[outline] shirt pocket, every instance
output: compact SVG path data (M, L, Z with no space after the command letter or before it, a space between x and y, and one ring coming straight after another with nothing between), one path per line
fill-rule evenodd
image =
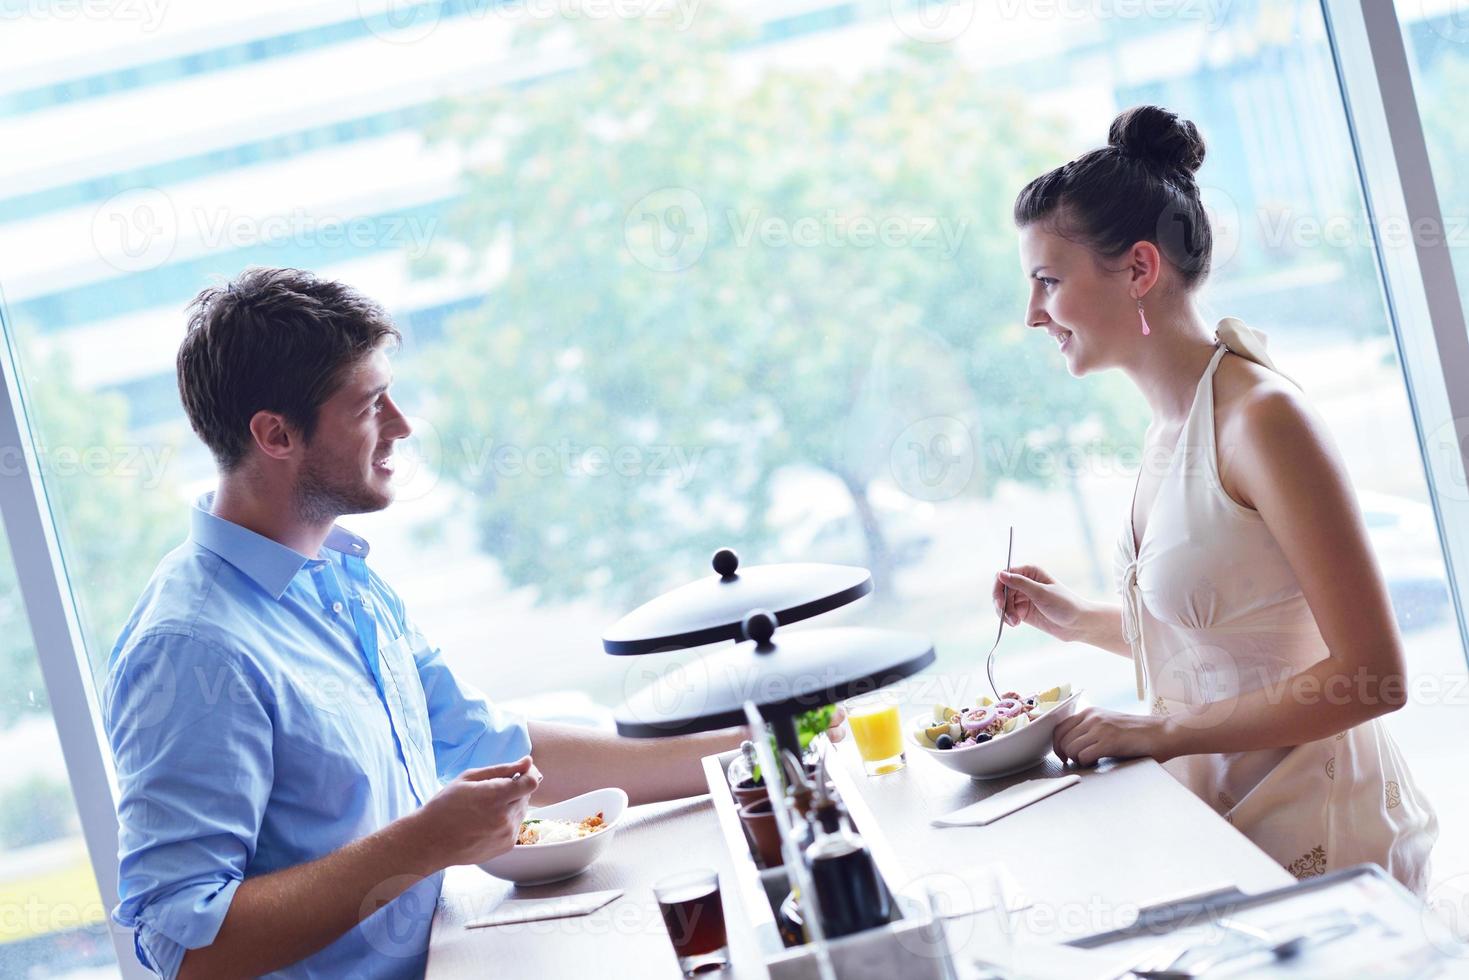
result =
M432 762L432 740L425 694L416 664L416 656L426 645L426 640L417 631L412 631L389 641L379 649L379 662L382 670L385 693L394 703L401 717L395 720L403 730L403 734L417 751Z

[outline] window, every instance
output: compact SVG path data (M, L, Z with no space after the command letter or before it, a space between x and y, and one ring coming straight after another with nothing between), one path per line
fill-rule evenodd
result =
M8 761L0 773L0 975L31 978L97 975L102 967L116 973L116 958L107 927L107 917L77 819L77 812L27 621L8 544L0 536L0 751Z
M202 285L252 264L300 265L352 283L387 304L406 331L397 392L418 428L396 505L346 522L373 542L373 560L457 669L493 696L535 714L604 724L639 673L599 650L600 630L645 598L703 573L716 547L735 546L747 561L832 560L871 566L878 593L854 618L932 633L945 671L975 669L995 626L987 591L1013 523L1017 555L1092 596L1113 596L1111 559L1132 490L1147 407L1116 375L1073 380L1046 341L1027 329L1010 205L1025 180L1100 143L1115 112L1136 102L1160 102L1197 121L1210 146L1201 179L1219 243L1203 306L1265 330L1278 363L1302 384L1338 439L1361 498L1416 672L1463 673L1463 661L1400 367L1380 289L1321 10L1313 0L1178 5L1173 16L1147 18L1158 5L817 3L794 16L772 4L651 5L649 16L560 18L552 5L419 4L410 18L360 18L355 3L319 6L273 34L272 17L226 9L97 31L105 61L38 28L21 65L44 66L47 84L0 92L0 139L36 152L0 161L0 266L70 575L96 671L156 560L185 534L187 503L212 484L212 464L183 421L171 375L184 304ZM1102 704L1131 704L1131 670L1119 660L1020 630L1004 639L999 673L1021 689L1070 679ZM1437 715L1412 709L1392 721L1414 752L1444 735ZM1461 49L1438 54L1430 83L1448 115Z
M1435 0L1408 2L1398 0L1397 8L1404 30L1410 59L1415 72L1414 83L1440 201L1445 220L1444 241L1453 257L1461 294L1469 296L1469 186L1460 163L1469 151L1469 124L1459 110L1459 95L1469 83L1469 25L1461 5Z

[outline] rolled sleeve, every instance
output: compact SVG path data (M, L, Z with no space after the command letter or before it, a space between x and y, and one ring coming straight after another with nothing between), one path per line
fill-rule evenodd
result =
M527 727L522 719L496 708L473 686L463 683L444 662L440 650L430 645L410 626L416 638L415 659L427 705L437 772L440 780L446 783L468 769L514 761L529 753L531 744Z
M119 925L135 930L135 946L141 962L160 976L176 977L186 951L212 943L252 859L273 780L272 719L263 684L230 653L185 634L157 633L138 637L114 660L105 697L105 719L119 782L119 905L112 916Z

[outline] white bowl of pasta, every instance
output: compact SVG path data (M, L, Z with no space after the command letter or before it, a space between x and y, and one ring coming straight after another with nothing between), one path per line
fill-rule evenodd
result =
M613 787L595 790L561 802L529 810L521 825L516 844L508 851L478 865L493 876L524 886L550 883L575 876L593 864L608 848L617 825L628 807L628 796L622 789Z

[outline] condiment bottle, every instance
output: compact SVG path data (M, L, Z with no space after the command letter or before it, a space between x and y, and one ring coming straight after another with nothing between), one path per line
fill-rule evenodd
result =
M810 823L814 839L805 853L818 903L824 932L828 938L835 938L886 924L891 918L890 896L862 839L852 828L839 801L827 788L826 760L823 756L813 794Z

